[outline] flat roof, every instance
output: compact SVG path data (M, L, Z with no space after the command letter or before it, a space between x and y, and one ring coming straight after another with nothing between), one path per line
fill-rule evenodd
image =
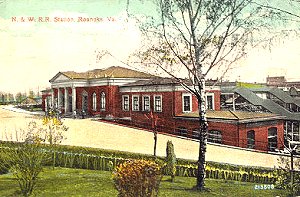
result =
M209 110L206 113L207 119L217 119L235 121L251 122L256 121L265 121L277 119L282 119L285 117L276 114L268 113L251 112L241 111L223 110L219 111ZM199 112L197 111L195 112L185 113L178 115L177 116L177 117L182 118L198 118L199 116Z

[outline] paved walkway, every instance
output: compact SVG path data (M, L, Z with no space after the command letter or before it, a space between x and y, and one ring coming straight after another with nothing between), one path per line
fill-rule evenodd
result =
M70 145L92 147L117 150L142 153L147 154L153 154L153 146L154 142L152 133L147 131L101 122L90 119L64 119L65 125L69 127L69 129L66 134L67 139L63 141L63 144ZM242 150L235 148L224 147L209 144L207 148L206 160L241 165L259 166L268 167L273 167L278 165L277 161L278 157L277 155L255 152ZM26 113L14 112L10 107L10 110L4 109L0 107L0 139L16 139L18 129L25 128L28 123L33 119L39 121L40 117ZM176 157L181 158L197 160L199 147L197 142L170 136L158 134L157 155L161 156L165 156L167 140L172 140L175 150Z

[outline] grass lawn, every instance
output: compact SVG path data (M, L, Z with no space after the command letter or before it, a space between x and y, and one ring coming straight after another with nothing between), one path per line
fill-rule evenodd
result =
M56 168L54 170L51 168L45 168L43 172L41 173L33 196L43 197L52 196L58 197L63 196L88 196L90 197L95 196L106 197L117 196L117 192L113 184L111 177L111 172L76 169ZM241 196L245 197L249 196L261 196L265 197L270 196L286 196L284 191L275 189L271 190L255 190L254 188L255 184L251 183L245 183L232 181L226 182L223 180L206 179L206 185L212 190L209 192L204 192L202 193L191 189L195 184L195 178L181 177L176 177L175 183L170 182L168 177L163 177L160 187L159 196L164 197L187 197L216 196L237 197ZM6 174L4 175L0 175L0 196L20 196L17 181L13 178L11 174Z

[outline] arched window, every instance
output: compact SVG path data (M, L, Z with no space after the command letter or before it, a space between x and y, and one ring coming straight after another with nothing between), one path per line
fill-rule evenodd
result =
M88 93L84 90L82 93L82 111L87 112L88 108Z
M255 147L255 134L254 130L251 130L247 132L247 148L254 149Z
M105 93L103 92L101 92L100 106L100 110L105 111L106 106L106 102Z
M276 148L277 150L277 129L276 127L272 127L268 129L268 150L271 151L275 151Z
M222 142L222 132L217 130L210 130L209 129L207 138L208 142L219 143L221 144Z
M96 111L97 109L97 97L95 91L92 96L92 107L93 111Z

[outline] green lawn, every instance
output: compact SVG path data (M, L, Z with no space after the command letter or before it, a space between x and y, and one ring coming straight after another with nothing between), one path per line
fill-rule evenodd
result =
M41 174L33 196L43 197L52 196L58 197L63 196L63 197L70 196L99 196L101 197L108 196L106 197L117 196L117 192L114 187L111 177L111 172L76 169L57 168L54 170L50 168L46 168ZM164 177L161 183L159 196L164 197L185 197L217 196L236 197L241 196L245 197L250 196L261 196L265 197L270 196L286 196L284 191L274 189L272 190L255 190L254 188L255 184L251 183L243 183L231 181L226 183L224 180L216 180L210 179L206 180L206 184L212 191L202 193L191 189L195 184L195 178L177 177L175 183L171 183L168 177ZM11 174L6 174L4 175L0 175L0 196L20 196L18 190L18 184Z

